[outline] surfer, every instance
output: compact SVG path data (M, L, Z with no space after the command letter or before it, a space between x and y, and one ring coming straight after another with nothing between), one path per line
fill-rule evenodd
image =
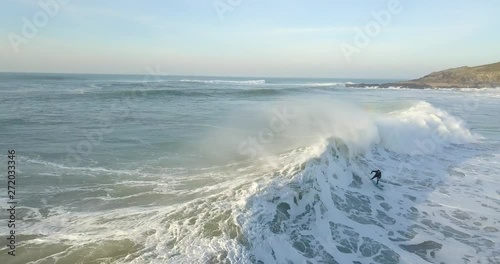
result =
M375 170L370 173L373 173L375 172L375 175L370 179L373 180L375 178L377 178L377 184L376 182L377 186L380 179L381 179L382 175L380 170Z

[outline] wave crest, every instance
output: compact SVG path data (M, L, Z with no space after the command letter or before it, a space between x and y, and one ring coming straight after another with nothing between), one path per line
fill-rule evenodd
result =
M413 106L406 110L393 112L377 120L377 126L380 136L381 143L387 148L401 153L414 154L428 154L441 149L446 146L452 144L458 144L477 143L482 137L471 132L464 121L456 117L441 109L437 108L426 102L420 101Z

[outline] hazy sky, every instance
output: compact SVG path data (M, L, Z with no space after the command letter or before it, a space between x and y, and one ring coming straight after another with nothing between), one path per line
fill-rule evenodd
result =
M303 0L105 0L2 0L0 11L0 71L98 73L128 73L147 74L146 67L159 68L163 74L186 75L320 77L414 78L435 70L464 65L478 65L500 61L500 0L473 1L469 0L367 0L363 1ZM382 12L391 16L383 16L379 23L372 14ZM47 3L52 8L44 8L38 3ZM368 24L369 35L363 39Z

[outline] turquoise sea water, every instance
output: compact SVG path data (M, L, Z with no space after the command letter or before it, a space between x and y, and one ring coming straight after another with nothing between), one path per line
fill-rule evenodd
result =
M500 152L500 89L454 89L430 90L346 88L345 83L385 82L389 80L245 78L174 76L72 75L66 74L17 74L1 73L0 78L0 128L1 164L7 164L6 150L15 149L17 153L17 182L18 256L10 258L5 247L0 250L0 263L131 263L350 263L354 261L384 263L498 263L500 232ZM385 182L383 193L369 182L369 172L380 167ZM0 208L7 209L7 197L1 194ZM2 236L9 231L4 223L0 228ZM6 211L2 209L1 220L8 218Z

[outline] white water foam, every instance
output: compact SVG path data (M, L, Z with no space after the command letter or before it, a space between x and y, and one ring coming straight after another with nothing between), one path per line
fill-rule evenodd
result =
M454 152L460 148L453 145L478 142L478 136L471 133L462 121L425 102L419 102L409 109L370 119L356 121L365 124L341 133L337 129L334 138L315 146L298 149L280 157L282 169L270 175L252 178L257 183L252 183L242 180L230 191L182 208L178 215L183 221L170 227L162 239L170 241L174 239L178 242L157 257L155 261L168 260L174 263L212 262L217 263L229 260L233 263L321 263L349 263L353 261L387 263L420 263L425 259L437 263L442 260L446 263L456 257L446 253L461 247L462 259L479 248L485 253L468 259L482 259L494 257L490 239L477 237L469 242L463 240L461 231L454 225L434 226L433 221L444 223L443 219L428 217L439 212L436 202L428 198L449 176L447 171L460 156L446 157L444 150ZM442 135L436 143L440 147L425 156L411 156L405 146L418 149L418 143L411 147L412 141L417 141L433 134ZM379 168L386 172L384 177L386 192L382 193L368 182L368 173L375 168ZM378 131L379 126L401 132L402 136L390 142L393 137L385 134L385 130ZM372 130L366 140L361 140L360 133L368 130ZM337 119L336 127L341 128L344 124ZM215 212L204 212L206 206ZM203 211L202 216L195 214L199 210ZM411 165L401 167L402 162ZM450 209L449 216L456 211Z
M197 83L216 84L228 84L239 85L237 84L246 85L261 85L266 84L266 81L264 80L244 80L240 81L232 80L198 80L184 79L179 81L184 82Z
M490 263L498 263L499 222L500 202L493 197L500 188L499 180L490 176L499 174L499 167L483 174L470 175L471 171L477 171L482 163L467 163L475 154L474 149L465 151L464 144L480 144L481 137L470 132L465 123L452 115L425 102L417 102L407 109L381 115L337 107L320 118L315 110L298 117L299 123L315 114L318 122L328 124L319 128L321 142L282 153L274 161L272 166L256 162L221 177L229 180L181 194L190 196L196 191L200 195L189 204L140 208L115 209L104 212L66 214L64 208L54 209L53 213L30 224L22 233L48 235L25 243L35 248L41 244L65 244L73 246L43 259L49 261L56 259L66 260L84 250L106 242L121 243L130 247L127 254L109 259L118 263L264 263L402 263L455 263L467 261ZM368 179L371 169L382 169L384 190L377 189ZM154 191L169 192L159 187ZM469 198L481 193L481 198Z
M451 115L445 111L434 107L429 103L421 101L410 108L406 110L393 112L378 119L377 125L382 144L389 149L402 153L413 154L430 154L450 144L478 143L482 136L470 132L464 121Z

